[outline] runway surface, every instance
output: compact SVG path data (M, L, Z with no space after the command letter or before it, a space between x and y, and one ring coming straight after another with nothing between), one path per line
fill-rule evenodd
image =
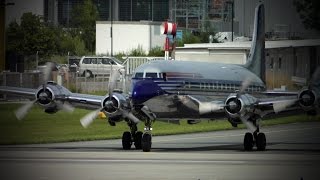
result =
M0 179L21 179L25 180L32 179L39 179L43 180L52 179L74 179L78 180L87 179L97 180L108 179L209 179L217 180L226 179L280 179L301 180L320 179L320 122L310 122L261 128L267 137L267 151L253 151L249 152L243 151L242 143L245 130L234 130L204 133L181 135L153 137L153 147L152 152L145 153L135 149L127 151L121 149L121 140L113 140L32 145L0 146Z

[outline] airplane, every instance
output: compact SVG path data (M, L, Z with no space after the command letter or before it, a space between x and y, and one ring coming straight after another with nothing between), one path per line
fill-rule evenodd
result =
M308 88L302 88L299 92L267 91L264 81L265 51L264 14L264 4L259 4L255 10L254 28L251 48L248 58L247 63L243 65L223 64L218 63L160 60L148 62L136 68L132 81L130 93L115 90L116 83L123 70L119 69L113 69L109 80L107 96L102 96L74 93L63 87L51 81L47 81L50 68L50 63L45 73L46 83L35 89L0 86L0 93L17 95L36 99L20 107L15 113L18 119L23 119L34 104L41 105L46 113L54 113L60 110L72 111L74 107L96 109L79 120L83 127L88 127L101 111L105 114L110 125L114 126L121 121L126 121L130 129L122 134L122 148L129 151L134 143L135 149L141 149L146 152L151 151L152 141L152 124L157 120L166 119L174 121L179 118L196 119L226 117L233 127L241 123L245 124L249 132L245 133L243 144L245 150L251 151L255 145L258 150L262 151L266 149L266 135L260 131L260 120L271 114L300 109L312 115L320 111L320 67L314 74ZM137 125L140 121L145 124L144 132L138 130ZM190 121L191 124L198 121Z

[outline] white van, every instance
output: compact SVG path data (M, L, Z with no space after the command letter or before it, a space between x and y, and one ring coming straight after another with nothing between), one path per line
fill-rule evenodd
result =
M111 70L111 64L113 69L117 69L124 68L121 61L113 57L95 57L83 56L80 61L79 64L79 71L80 75L82 75L86 77L92 77L95 75L101 75L110 74Z

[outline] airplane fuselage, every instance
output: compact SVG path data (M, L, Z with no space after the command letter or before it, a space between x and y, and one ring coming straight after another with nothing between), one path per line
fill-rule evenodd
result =
M132 78L132 84L131 97L134 104L140 104L147 105L158 117L165 118L173 117L180 118L200 118L199 112L195 110L197 105L192 101L185 98L188 94L208 102L218 100L223 101L229 94L240 90L244 79L250 79L250 84L246 90L252 94L256 94L265 91L265 86L262 80L257 76L244 67L240 65L216 63L202 62L176 61L170 61L160 60L146 63L137 68ZM212 117L212 114L206 114L206 117Z

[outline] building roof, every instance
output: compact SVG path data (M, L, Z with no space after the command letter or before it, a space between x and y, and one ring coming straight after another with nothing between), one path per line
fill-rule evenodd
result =
M177 47L177 49L192 49L199 48L204 49L202 48L209 49L250 49L251 47L251 41L242 41L240 42L234 42L214 43L209 43L189 44L185 44L184 47ZM320 46L320 39L309 39L305 40L288 40L270 41L266 41L265 44L266 49L282 48L295 47L301 47L316 46Z

